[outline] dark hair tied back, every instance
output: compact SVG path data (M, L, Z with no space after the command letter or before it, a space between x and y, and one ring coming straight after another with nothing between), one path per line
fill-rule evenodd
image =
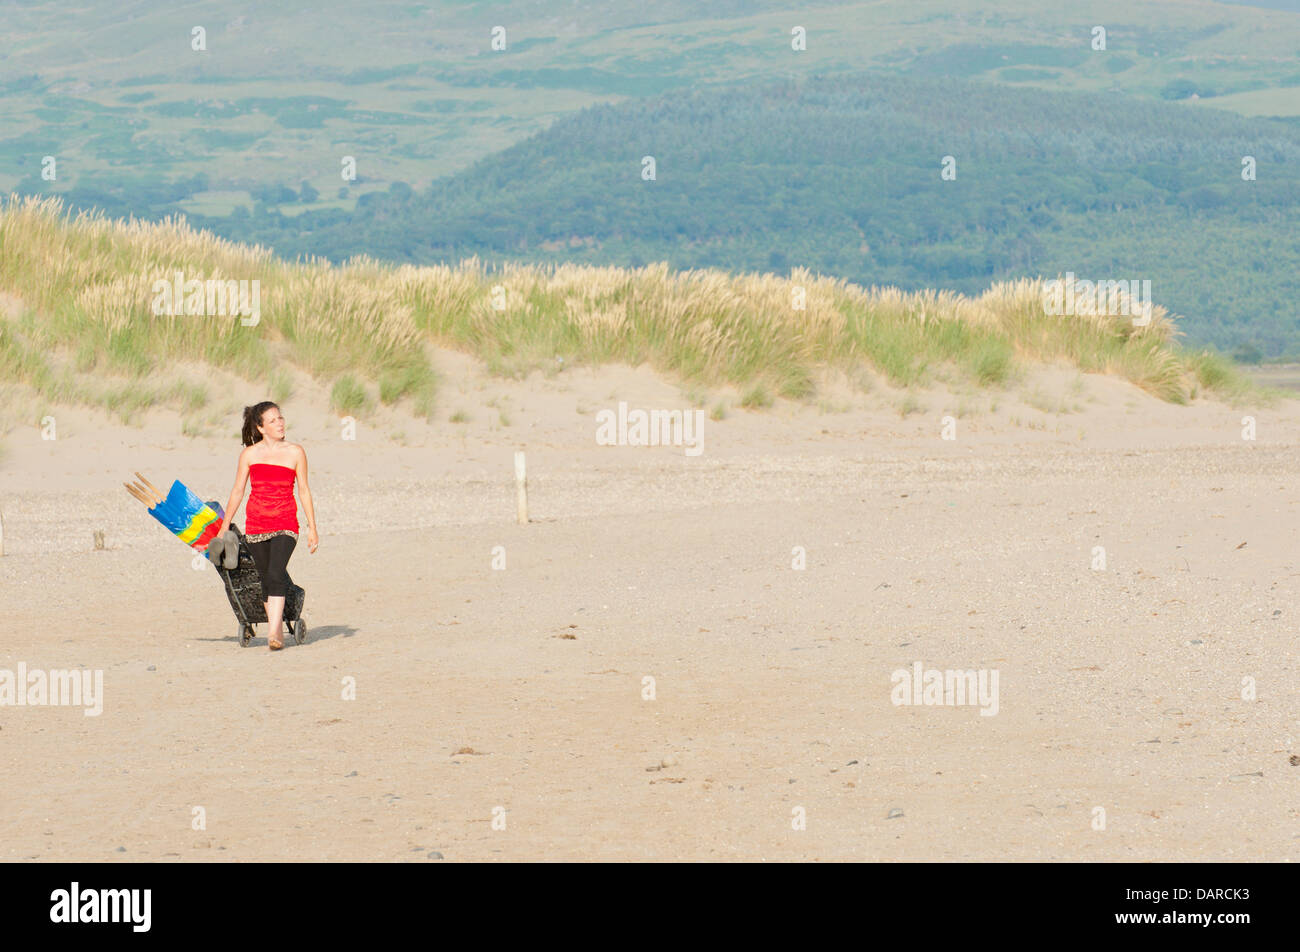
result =
M244 446L250 446L264 438L257 428L263 421L263 416L267 410L274 408L278 409L278 405L271 401L263 401L251 406L245 407L243 412L242 441Z

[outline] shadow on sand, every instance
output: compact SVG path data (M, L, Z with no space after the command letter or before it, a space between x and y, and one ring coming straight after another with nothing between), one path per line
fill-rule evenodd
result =
M353 637L359 630L347 625L331 625L313 626L309 620L306 645L336 637ZM265 622L255 626L255 635L249 647L260 646L265 647L267 643ZM195 641L239 643L239 635L235 634L225 638L196 638ZM295 647L293 637L289 635L286 627L284 634L286 648Z

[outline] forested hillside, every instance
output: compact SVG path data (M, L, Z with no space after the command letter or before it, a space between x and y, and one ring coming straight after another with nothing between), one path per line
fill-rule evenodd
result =
M1155 299L1180 315L1188 341L1272 356L1300 352L1297 312L1300 254L1293 227L1300 218L1300 127L1276 120L1249 118L1201 107L1092 94L1052 93L982 84L864 74L688 93L588 109L417 194L404 186L370 197L353 212L334 210L286 217L265 204L250 218L191 220L233 239L266 243L285 256L319 254L338 261L361 252L394 261L437 262L477 255L488 261L568 261L633 265L662 260L671 266L783 272L800 265L866 285L949 288L975 294L997 279L1071 272L1088 279L1150 279ZM656 160L653 181L642 175L646 155Z

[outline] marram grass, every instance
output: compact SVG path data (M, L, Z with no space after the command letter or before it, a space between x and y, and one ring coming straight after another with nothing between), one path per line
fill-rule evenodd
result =
M1179 349L1173 319L1157 304L1148 325L1136 328L1128 317L1048 315L1040 279L999 283L973 299L953 292L866 288L797 268L789 278L708 270L670 272L665 262L637 269L571 265L531 266L512 264L491 272L473 257L454 266L391 266L363 257L335 267L319 260L284 262L265 249L231 243L173 218L155 224L65 213L60 200L11 197L0 205L0 290L17 297L25 311L18 319L0 317L0 380L26 383L50 400L100 404L132 411L161 402L192 410L206 398L195 391L158 388L156 379L179 360L216 366L287 392L284 360L330 386L336 410L369 408L368 383L385 406L409 398L416 413L432 416L437 379L426 344L465 350L484 360L493 372L517 377L579 364L646 363L693 386L734 385L752 408L769 405L772 396L812 399L817 367L871 368L897 387L925 386L938 368L950 368L977 386L1001 387L1028 361L1066 361L1084 371L1117 374L1167 401L1184 402L1203 390L1239 393L1243 379L1224 360ZM259 281L260 321L245 327L238 317L153 314L153 284L180 271L185 278Z

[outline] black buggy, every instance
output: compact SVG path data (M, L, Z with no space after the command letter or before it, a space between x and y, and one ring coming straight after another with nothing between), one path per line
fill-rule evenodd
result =
M217 560L212 561L224 582L229 601L239 623L240 647L247 647L254 636L254 625L268 622L262 596L260 575L243 533L237 525L232 523L227 528L237 536L239 550L237 567L228 569ZM290 580L284 610L284 623L289 635L293 637L295 645L305 644L307 637L307 628L302 612L306 591Z

